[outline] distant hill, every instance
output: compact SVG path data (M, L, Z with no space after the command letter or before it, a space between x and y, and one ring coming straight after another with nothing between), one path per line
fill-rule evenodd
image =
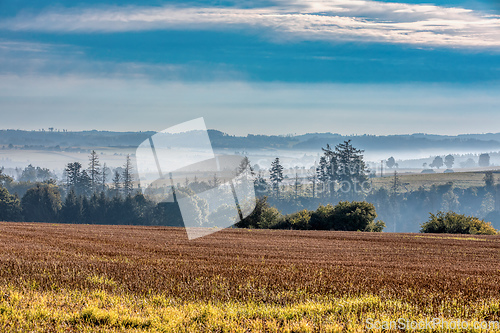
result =
M386 150L399 151L437 149L464 150L471 149L487 151L500 150L500 133L474 134L451 136L422 134L378 136L368 135L345 136L333 133L311 133L294 136L260 135L234 136L215 130L208 130L214 148L251 149L309 150L324 147L327 143L333 146L345 140L351 140L356 147L367 150ZM33 148L42 147L132 147L137 146L156 132L141 132L82 131L78 132L38 131L8 130L0 130L0 146L12 145L16 147L32 146Z

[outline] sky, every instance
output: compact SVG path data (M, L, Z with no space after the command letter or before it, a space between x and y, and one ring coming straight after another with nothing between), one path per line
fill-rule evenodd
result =
M0 92L1 128L24 129L56 128L74 130L114 130L121 131L160 130L199 117L204 117L208 127L236 135L257 134L297 134L317 132L329 132L345 134L390 134L423 133L450 134L500 132L500 6L497 1L453 0L400 2L396 1L348 0L311 1L281 0L199 1L66 1L0 0Z

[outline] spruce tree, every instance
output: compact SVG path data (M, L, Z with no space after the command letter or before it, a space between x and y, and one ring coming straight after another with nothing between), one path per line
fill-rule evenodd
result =
M279 199L279 195L280 185L283 180L283 167L280 163L280 161L278 157L271 163L270 178L271 182L276 192L276 195Z

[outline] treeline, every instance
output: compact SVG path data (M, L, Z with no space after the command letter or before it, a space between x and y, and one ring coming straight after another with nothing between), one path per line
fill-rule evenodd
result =
M346 140L352 139L356 141L359 147L364 149L394 151L404 151L428 149L435 149L460 150L465 148L478 149L486 151L495 151L500 149L500 133L488 134L450 136L429 135L423 134L378 136L370 135L345 136L331 133L312 133L298 136L264 135L233 136L216 130L207 130L214 148L247 149L265 149L272 148L304 150L315 149L321 146L326 142L340 143ZM13 130L0 130L0 144L6 147L17 148L27 146L33 146L70 147L136 147L156 132L124 132L94 131L72 132L61 129L50 128L46 130L33 131Z
M295 213L283 215L274 207L270 206L266 197L257 200L256 207L252 214L240 222L236 224L237 227L244 228L277 229L308 230L323 230L356 231L380 232L386 227L383 221L376 221L377 215L374 205L366 202L353 202L343 201L334 206L329 204L325 206L321 205L314 211L307 210L305 209Z
M93 150L89 156L88 168L84 168L80 162L68 163L65 169L65 182L58 185L50 170L29 165L23 171L18 183L0 169L0 221L50 222L96 224L154 225L183 226L182 218L177 204L171 203L156 203L146 198L138 188L134 188L134 182L131 158L127 155L124 167L116 170L110 186L109 179L109 170L105 164L101 166L98 156ZM30 182L35 178L38 182ZM13 190L15 194L11 194L9 190ZM20 197L19 192L24 193Z
M8 193L7 189L0 187L0 220L10 221L72 223L83 224L107 224L130 225L167 226L183 226L182 215L176 202L162 203L155 203L147 198L140 192L124 197L120 195L109 197L103 192L92 194L89 198L85 195L76 195L72 188L63 201L57 186L52 184L38 184L32 188L20 199ZM364 202L341 202L335 206L330 205L320 206L314 211L303 210L292 214L282 215L275 207L271 207L267 201L267 197L257 199L256 208L248 217L237 223L235 227L246 228L285 229L304 230L332 230L381 232L385 226L384 222L375 220L377 216L374 205Z
M63 201L57 186L50 184L37 184L36 186L28 190L21 200L14 195L10 195L5 188L0 188L0 220L9 221L42 222L51 222L89 224L147 225L183 226L181 215L177 205L173 203L162 203L156 204L145 197L139 192L124 197L120 195L109 197L103 192L95 192L89 197L85 195L76 195L72 188Z

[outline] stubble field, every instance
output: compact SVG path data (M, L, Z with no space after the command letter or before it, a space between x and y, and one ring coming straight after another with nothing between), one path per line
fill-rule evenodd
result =
M0 331L120 332L131 331L193 332L198 331L231 332L316 332L362 332L367 330L367 320L431 320L435 318L486 321L500 321L500 236L486 236L399 234L348 232L227 229L189 242L182 228L116 226L64 225L2 222L0 226Z

